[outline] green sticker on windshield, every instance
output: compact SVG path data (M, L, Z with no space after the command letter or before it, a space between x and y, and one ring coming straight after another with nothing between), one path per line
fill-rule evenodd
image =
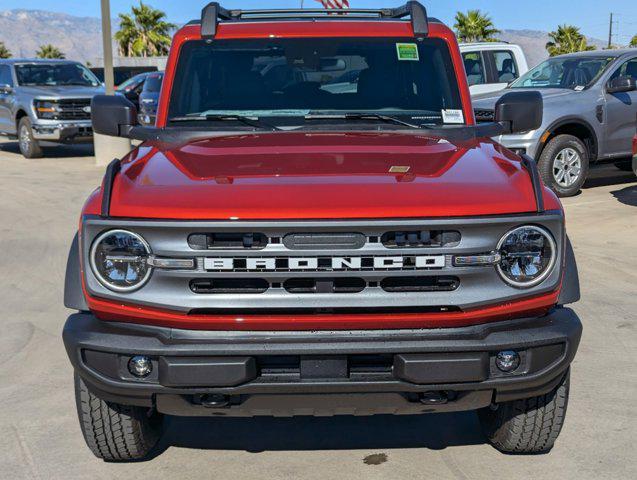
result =
M398 56L398 60L405 61L419 61L419 54L417 44L409 43L397 43L396 45Z

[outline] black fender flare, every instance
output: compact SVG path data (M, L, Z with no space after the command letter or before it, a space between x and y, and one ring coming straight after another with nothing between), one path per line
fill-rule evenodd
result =
M78 233L76 233L73 239L68 255L66 268L64 292L64 304L66 308L82 311L88 311L89 309L84 296L82 288L82 284L80 263L79 240Z
M556 129L569 124L577 124L589 130L592 136L595 149L595 152L589 152L591 161L597 158L597 154L599 153L599 138L593 126L586 120L580 117L574 116L570 116L568 117L562 117L549 125L543 132L540 138L540 141L535 156L535 160L539 161L540 156L547 142L548 138L542 142L542 139L547 133L552 134Z
M566 236L564 253L565 257L564 268L564 272L561 291L557 302L562 305L575 303L581 299L580 291L580 287L578 269L574 252L570 239Z

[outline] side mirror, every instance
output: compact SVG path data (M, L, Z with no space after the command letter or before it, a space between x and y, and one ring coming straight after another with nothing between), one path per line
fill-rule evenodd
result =
M91 102L91 115L93 128L96 133L109 136L124 137L128 137L131 129L137 125L137 109L128 99L123 96L117 95L95 95Z
M9 94L13 92L13 87L7 84L0 84L0 93L5 94Z
M502 125L504 134L520 133L538 129L542 125L543 111L543 100L540 93L536 91L522 91L520 92L509 92L502 96L497 102L495 108L495 121Z
M621 76L613 79L608 83L606 89L609 94L628 92L637 90L637 82L634 77L626 76Z

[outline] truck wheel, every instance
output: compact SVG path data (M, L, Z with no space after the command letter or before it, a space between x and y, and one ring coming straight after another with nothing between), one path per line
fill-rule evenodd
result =
M622 171L629 172L633 172L633 162L629 159L630 160L614 162L614 164L616 168Z
M21 118L18 124L18 133L19 147L21 152L24 157L29 159L42 157L43 154L42 149L38 142L34 137L31 123L29 118L25 116Z
M75 383L76 403L80 424L85 441L95 456L104 460L117 462L137 460L145 458L158 441L161 433L162 415L145 408L118 404L102 400L93 394L79 376L75 372Z
M544 395L525 399L502 403L482 409L478 413L483 430L492 445L503 453L544 453L550 451L562 428L567 408L569 391L569 371L554 390Z
M544 183L552 189L559 197L569 197L578 193L587 178L589 166L589 156L587 147L580 139L571 135L563 134L555 137L549 141L539 158L538 167Z

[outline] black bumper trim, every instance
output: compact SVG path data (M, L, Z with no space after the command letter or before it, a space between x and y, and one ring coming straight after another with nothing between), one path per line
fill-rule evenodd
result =
M418 394L430 391L463 392L490 391L495 402L546 394L559 380L574 358L580 339L582 327L577 315L568 308L557 308L546 316L458 328L417 330L306 332L229 332L195 331L98 321L92 314L80 313L69 316L63 332L64 343L74 368L97 393L105 398L123 403L150 405L161 395L188 396L210 394L233 396L307 394L338 394L383 393ZM394 367L386 372L369 372L344 378L300 378L292 374L274 375L255 374L253 358L280 356L313 356L318 355L339 357L371 355L393 355ZM143 382L124 375L113 379L117 365L109 369L88 365L86 352L100 352L119 359L120 366L127 356L140 353L155 358L160 369L169 364L182 365L194 360L201 368L190 384L177 370L166 371ZM493 354L504 349L521 350L524 364L518 373L507 375L498 372L493 363ZM219 369L219 360L232 359L232 375ZM225 379L225 383L210 380L212 369ZM406 373L404 358L413 364ZM242 364L247 376L242 375Z

